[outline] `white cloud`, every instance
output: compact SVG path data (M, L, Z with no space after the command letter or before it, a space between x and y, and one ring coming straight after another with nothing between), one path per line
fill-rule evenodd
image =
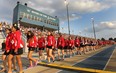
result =
M74 13L84 14L87 13L97 12L111 7L111 6L116 4L116 0L102 0L104 1L98 0L66 0L69 1L69 13L70 15ZM19 1L23 4L27 2L29 7L33 8L37 10L41 11L45 13L53 16L57 16L61 18L61 20L66 19L66 8L64 2L64 0L21 0ZM12 21L11 19L12 19L11 17L13 13L13 9L16 5L16 2L19 0L0 0L0 17L7 16L9 16L4 18L7 18ZM80 17L79 15L78 15L74 17L70 16L71 21L72 20L76 19Z
M81 18L81 16L75 15L76 16L70 15L69 18L70 21L76 20L80 18ZM67 21L67 16L64 15L64 17L62 16L59 17L61 22Z
M101 22L100 27L105 28L111 29L115 29L116 28L116 24L112 22Z
M102 2L106 2L105 3L110 5L111 6L116 6L116 0L105 0Z
M28 3L32 6L33 6L35 5L36 4L31 1L28 1Z
M116 21L109 21L111 22L105 21L107 22L101 22L95 26L95 27L97 38L102 38L103 37L107 39L111 37L115 38L116 36ZM91 27L92 28L87 28L83 30L84 32L89 33L87 34L93 33L93 28Z
M73 3L72 1L72 0L71 1L72 3L70 3L70 4L73 9L70 10L76 11L82 13L88 13L101 11L101 10L109 8L109 5L105 4L106 3L101 3L96 0L79 0L77 1L73 0Z
M98 39L99 38L100 40L100 38L105 37L103 38L108 39L112 37L112 38L116 38L116 29L111 29L113 30L104 30L100 32L97 32L96 34Z
M20 1L22 4L27 3L29 7L30 7L43 12L44 13L48 14L52 16L58 16L60 19L60 23L65 25L65 21L67 21L66 7L64 3L64 0L0 0L0 21L5 21L12 22L13 13L13 9L16 5L17 1ZM116 6L116 0L66 0L69 1L69 9L70 21L81 18L81 14L85 14L90 13L102 11L102 10L107 9L113 6ZM99 32L101 34L105 34L105 31L110 31L108 30L112 31L110 30L114 31L116 28L116 21L113 21L109 22L102 22L95 26L97 34ZM83 30L90 33L91 31L92 33L92 25L91 28L85 29ZM102 36L104 35L99 35ZM108 34L107 32L106 34Z
M106 30L111 30L116 29L116 21L109 22L107 21L105 22L101 22L95 26L95 28L96 32L100 32ZM86 28L84 31L92 33L93 31L93 29L91 28Z

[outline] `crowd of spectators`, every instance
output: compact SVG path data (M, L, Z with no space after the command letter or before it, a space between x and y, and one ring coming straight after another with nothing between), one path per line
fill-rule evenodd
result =
M46 35L44 36L46 37L48 33L48 30L47 29L41 30L37 28L29 27L20 26L20 31L21 29L22 35L23 33L26 38L26 35L29 30L33 32L35 32L33 33L37 36L40 34ZM7 28L11 28L12 26L12 24L5 22L0 22L0 31L3 31L4 32L4 29ZM58 32L54 31L51 31L52 33L55 37L57 39L59 35L58 36ZM64 33L60 32L63 34L64 38L68 38L69 34ZM93 38L85 37L83 38L89 39L96 40ZM69 35L72 36L74 39L77 35ZM107 42L107 43L111 41L106 40L105 42ZM78 35L78 37L82 37L84 36L80 36ZM101 41L100 39L99 41ZM6 34L4 34L4 35L5 35Z

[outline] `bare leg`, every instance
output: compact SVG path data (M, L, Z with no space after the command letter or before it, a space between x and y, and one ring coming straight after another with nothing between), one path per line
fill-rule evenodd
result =
M58 49L58 58L60 61L60 49Z
M39 50L39 60L42 60L42 50Z
M49 55L52 59L54 62L54 56L52 54L52 49L49 49Z
M46 48L47 56L48 62L50 62L49 50L49 48Z
M22 73L23 71L21 58L21 55L16 55L16 58L18 63L19 69L19 73Z
M10 54L8 57L8 73L12 73L12 63L13 55Z
M6 55L2 55L3 67L3 68L0 72L4 72L6 69Z
M37 60L33 58L32 59L32 55L33 51L31 51L28 53L29 63L30 61L30 66L33 66L32 62L33 60L36 64Z
M64 59L64 49L62 49L62 59Z
M12 60L13 64L13 69L16 69L16 60L15 55Z

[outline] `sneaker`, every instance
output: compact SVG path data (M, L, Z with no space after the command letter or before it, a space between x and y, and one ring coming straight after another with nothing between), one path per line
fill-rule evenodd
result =
M37 66L38 62L37 60L34 64L34 66Z
M53 60L53 64L55 61L56 60Z
M69 55L66 55L65 58L69 58Z
M59 61L61 61L61 59L56 60Z
M13 69L13 71L17 72L18 70L17 69Z
M34 66L30 66L27 68L32 68Z
M69 57L72 58L72 56Z
M60 59L63 61L64 61L64 59Z
M51 64L51 62L47 62L46 64Z
M43 62L40 60L38 60L38 63Z

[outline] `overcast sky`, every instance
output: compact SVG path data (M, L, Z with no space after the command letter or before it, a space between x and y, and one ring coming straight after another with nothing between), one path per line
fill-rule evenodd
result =
M94 18L95 24L95 26L97 38L101 38L103 37L107 39L107 38L112 37L116 37L116 0L67 0L69 3L69 8L70 24L71 34L76 34L89 37L93 37L92 22L91 18ZM33 8L42 12L48 14L52 16L58 16L60 20L60 31L63 32L68 33L67 26L66 9L66 7L64 3L64 0L19 0L22 4L27 3L29 7ZM0 0L0 21L6 21L10 23L12 23L13 12L13 8L15 7L18 0Z

